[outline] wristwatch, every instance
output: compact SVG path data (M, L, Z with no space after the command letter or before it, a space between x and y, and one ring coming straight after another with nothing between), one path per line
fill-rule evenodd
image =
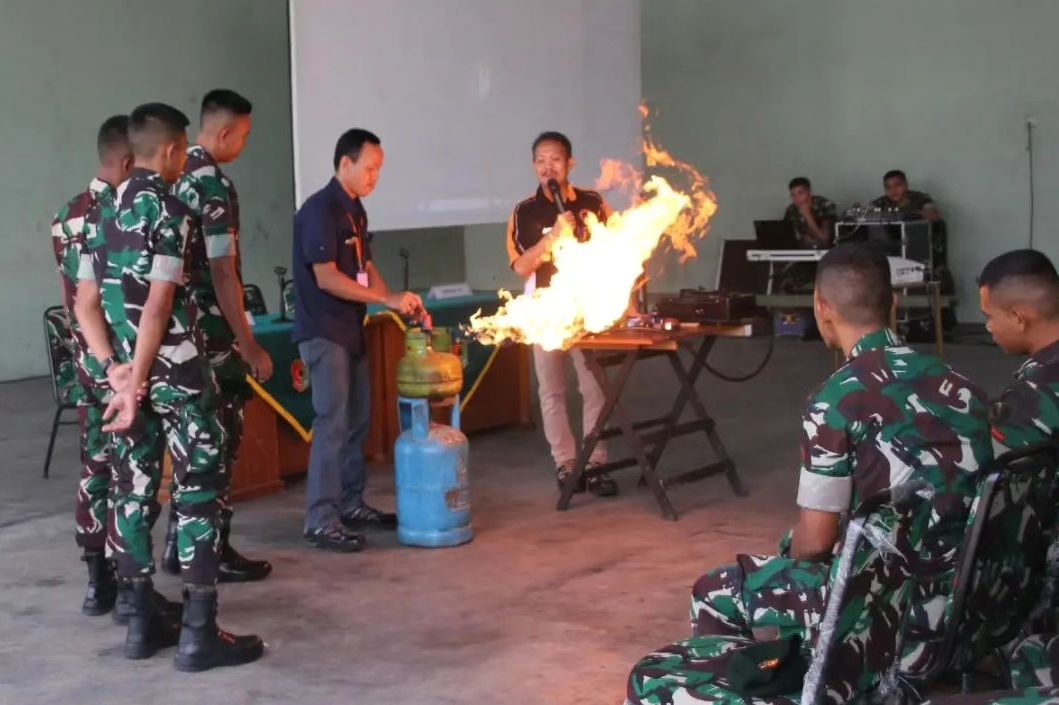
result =
M104 374L107 374L112 366L117 363L115 356L111 355L101 361L102 371L103 369Z

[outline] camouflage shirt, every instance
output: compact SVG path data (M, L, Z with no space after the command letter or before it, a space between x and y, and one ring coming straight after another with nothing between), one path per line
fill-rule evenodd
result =
M933 204L934 200L929 194L922 192L912 190L908 190L906 194L906 200L903 205L892 201L885 195L878 197L871 202L871 206L877 207L885 210L889 209L898 210L903 216L919 218L923 216L923 212L927 204Z
M1016 381L1004 391L991 407L989 417L993 437L1003 450L1023 448L1053 438L1059 430L1059 341L1055 341L1028 359L1015 373Z
M814 195L811 200L811 210L818 225L824 229L828 240L824 243L817 242L813 236L806 219L797 206L793 203L788 206L784 214L784 220L792 222L799 242L805 247L828 246L833 238L832 230L837 217L837 211L835 203L825 197Z
M157 173L137 167L117 191L117 217L105 223L106 253L102 287L104 312L117 340L119 357L129 362L133 356L143 307L147 300L151 281L162 281L177 284L171 315L159 350L150 372L150 395L152 404L157 408L214 389L212 375L200 356L196 344L195 313L186 293L186 248L194 222L186 207L169 193L165 183Z
M52 240L54 253L63 289L63 302L70 314L69 321L75 344L74 357L80 382L87 387L99 388L106 385L106 377L99 362L91 354L80 327L72 314L76 299L78 280L95 279L92 267L92 255L103 243L101 224L103 220L113 218L115 211L115 191L110 185L95 177L86 191L76 196L59 211L52 223Z
M947 554L958 546L975 492L978 470L992 459L985 396L974 384L934 357L920 354L905 346L892 330L883 329L863 337L853 349L850 359L813 393L803 418L802 459L798 504L803 508L837 513L855 509L863 498L910 479L925 479L936 489L926 548L935 555Z
M187 151L187 160L183 175L173 188L174 195L182 201L193 214L199 227L195 227L188 245L189 277L189 293L198 313L198 325L202 333L206 354L212 366L218 367L228 360L235 344L235 337L218 304L209 263L212 258L235 257L237 272L240 266L239 253L239 203L234 185L207 151L199 145L190 145Z

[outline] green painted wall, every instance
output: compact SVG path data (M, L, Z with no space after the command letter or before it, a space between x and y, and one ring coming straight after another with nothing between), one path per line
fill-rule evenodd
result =
M154 0L47 0L0 0L0 93L5 107L0 112L0 213L0 320L6 333L0 338L0 381L47 373L40 319L43 309L60 301L50 242L50 219L66 200L85 188L95 169L95 130L103 119L147 101L165 101L183 109L197 125L197 106L206 90L222 86L237 89L254 102L254 129L244 156L226 169L236 182L242 205L244 278L261 286L270 307L279 299L272 267L290 265L293 192L287 13L286 0L185 0L179 4ZM393 287L401 284L400 247L411 250L411 286L425 287L434 282L461 281L464 276L462 228L377 232L375 252L381 270Z
M288 263L293 200L287 24L287 3L283 0L185 0L175 3L152 0L48 0L0 0L0 91L4 106L0 113L0 178L3 184L0 194L0 317L4 330L0 351L0 379L13 379L47 372L39 317L45 307L60 301L50 241L50 219L66 200L85 188L95 169L95 130L103 119L147 101L166 101L184 110L197 126L197 107L205 91L222 86L237 89L254 102L254 128L244 157L228 169L241 196L245 278L262 286L270 303L277 299L272 266Z
M880 3L863 0L748 0L647 0L643 4L643 95L660 112L654 121L655 136L678 156L691 161L711 177L721 206L699 260L682 268L668 266L658 289L713 283L721 238L751 233L754 218L778 217L787 203L786 182L794 175L809 175L818 191L845 205L881 194L881 175L890 168L904 168L913 186L934 194L950 222L951 260L957 271L964 318L978 317L974 279L987 259L1003 250L1027 245L1029 222L1025 115L1037 117L1036 246L1059 256L1059 206L1052 197L1059 185L1059 46L1053 37L1059 24L1059 3L1048 0L889 0Z

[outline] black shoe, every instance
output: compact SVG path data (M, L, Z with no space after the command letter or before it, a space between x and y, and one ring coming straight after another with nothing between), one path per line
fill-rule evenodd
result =
M259 581L269 576L273 569L269 561L263 560L254 560L246 558L225 542L222 546L218 576L218 582L225 583Z
M230 536L232 512L230 508L222 509L220 530L221 540L221 549L218 582L246 582L264 580L272 571L272 566L268 561L249 559L243 556L230 545Z
M164 546L160 563L161 570L169 575L179 576L181 571L178 552L178 518L175 504L171 499L168 507L170 507L168 524L164 541Z
M572 469L565 465L561 465L556 468L555 474L558 487L560 492L562 492L566 479L573 473ZM574 491L575 494L581 493L585 492L586 486L586 479L583 473Z
M355 530L372 528L390 530L397 529L397 516L393 513L382 512L366 504L362 504L356 509L340 517L341 522L346 528Z
M128 624L129 619L133 611L132 585L130 579L118 579L117 598L114 610L112 614L112 619L115 624L124 626ZM157 611L165 615L170 619L179 623L182 612L182 603L170 601L158 591L154 589L153 597Z
M82 613L91 616L99 616L105 614L113 609L117 598L117 584L112 564L107 560L103 551L95 551L85 550L82 560L86 563L89 575L87 588L82 607Z
M607 497L616 495L618 492L618 485L607 473L591 476L587 481L587 490L592 494L599 497Z
M349 553L362 551L366 544L365 537L360 534L347 532L340 526L335 525L304 531L304 539L315 547L326 550Z
M128 619L128 627L124 650L125 657L129 659L147 659L159 649L177 645L180 635L180 622L160 610L154 595L153 585L150 578L132 578L131 582L132 611Z
M221 630L216 624L217 604L217 590L211 586L187 586L184 595L184 608L178 648L173 664L178 671L197 672L217 667L242 665L258 660L263 654L264 642L256 635L237 636Z

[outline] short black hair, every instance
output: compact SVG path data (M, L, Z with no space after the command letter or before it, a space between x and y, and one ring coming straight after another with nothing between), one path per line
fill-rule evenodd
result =
M226 112L239 116L252 114L252 103L237 92L227 89L215 89L208 92L204 97L201 104L200 120L204 120L207 116L222 112Z
M811 190L811 182L807 177L799 176L790 180L788 184L788 191L792 190L797 187L804 187L809 190Z
M105 161L120 150L122 158L130 152L129 137L129 125L130 119L128 115L115 115L106 119L99 128L97 135L97 152L101 162Z
M377 135L365 129L359 128L352 128L343 133L337 141L334 152L333 163L335 171L337 171L342 157L349 157L352 162L357 162L361 153L364 143L370 143L381 147L381 141Z
M843 243L829 250L817 264L816 287L824 299L837 309L842 318L853 324L888 326L893 302L893 291L889 264L885 255L878 249L863 243Z
M892 178L900 178L907 185L907 178L905 173L902 170L894 169L886 172L883 178L883 183L885 183Z
M1059 283L1059 276L1053 264L1048 257L1039 251L1031 249L1021 249L1008 252L998 256L987 263L978 279L978 283L980 287L992 288L1009 279L1018 278L1034 278L1052 284Z
M160 145L170 141L175 141L180 135L184 134L189 123L187 116L179 109L163 103L147 103L137 107L132 111L129 121L129 139L135 157L148 158L153 157Z
M1050 259L1041 252L1031 249L1021 249L1005 253L988 262L978 279L979 286L988 289L1002 301L1025 303L1036 309L1048 319L1056 319L1059 315L1059 275Z
M535 155L537 148L541 143L551 141L560 144L565 150L568 159L573 156L572 149L572 144L569 138L565 135L557 131L545 131L538 135L532 143L531 154Z

